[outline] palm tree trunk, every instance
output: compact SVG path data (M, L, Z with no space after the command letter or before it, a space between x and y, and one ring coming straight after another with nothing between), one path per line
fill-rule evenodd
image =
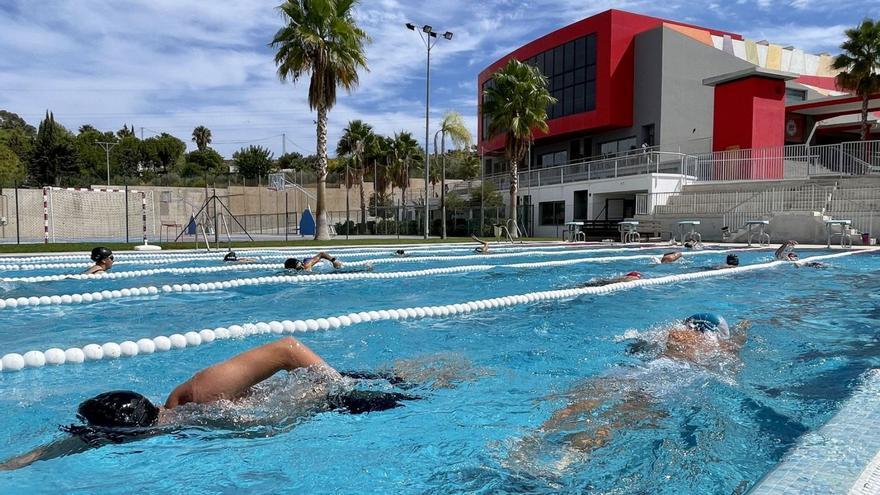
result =
M328 165L327 156L327 110L325 104L320 104L317 108L317 152L319 160L319 165L317 175L316 227L314 240L330 240L326 209L326 181Z
M513 229L510 231L510 235L515 238L518 238L517 217L517 203L518 181L518 164L516 159L510 159L510 166L511 179L510 190L510 207L511 209L509 217L512 221L513 225Z
M867 91L862 97L861 120L861 141L868 141L869 137L868 110L869 106L869 100L870 96Z

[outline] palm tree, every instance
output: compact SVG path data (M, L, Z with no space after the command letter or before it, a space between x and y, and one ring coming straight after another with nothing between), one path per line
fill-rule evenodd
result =
M471 134L463 121L461 115L456 112L447 112L441 122L439 130L435 134L434 144L435 156L437 151L437 134L441 135L440 155L442 156L442 171L440 179L441 187L441 238L446 239L446 210L445 195L446 187L445 183L446 173L446 161L445 144L447 134L455 147L466 148L471 145Z
M547 89L547 80L537 68L522 63L512 58L505 66L493 74L494 86L487 88L484 94L486 98L482 112L490 116L489 135L505 134L505 152L510 164L511 183L510 188L510 219L516 224L517 216L518 163L524 156L533 137L533 128L544 132L548 131L546 107L556 102ZM517 229L510 233L515 236Z
M391 148L390 148L392 160L390 170L393 195L393 187L396 186L401 189L401 202L405 207L406 201L406 189L408 188L410 180L410 172L417 168L417 164L423 160L422 155L422 150L418 143L409 132L401 132L396 134L391 142Z
M367 69L363 45L369 41L369 37L355 22L352 14L356 0L289 0L278 6L286 25L277 31L270 45L276 49L275 60L278 74L282 81L298 82L305 74L310 74L308 98L310 109L317 111L317 154L319 159L316 210L316 240L328 240L329 236L325 201L327 169L327 112L335 104L337 87L350 91L356 87L359 81L358 69Z
M212 135L211 130L206 127L202 125L198 125L192 132L192 142L196 143L197 149L200 151L205 151L210 143L212 142Z
M866 19L856 28L847 29L845 33L847 38L841 46L843 53L835 57L831 68L842 71L835 78L840 87L853 91L862 98L861 121L861 139L867 142L869 135L868 114L869 98L872 93L880 92L880 21L876 22L870 19Z
M338 156L349 155L352 159L351 163L353 172L353 177L358 181L360 192L361 225L366 225L366 201L364 189L364 177L366 173L365 156L372 143L375 139L375 135L371 126L359 120L354 120L349 122L348 126L344 129L343 134L337 145L336 152Z

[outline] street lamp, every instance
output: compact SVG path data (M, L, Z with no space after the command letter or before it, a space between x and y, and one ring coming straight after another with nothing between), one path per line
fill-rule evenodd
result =
M427 51L426 76L426 100L425 123L425 195L424 193L425 201L424 239L428 239L429 235L429 193L428 189L429 179L430 157L428 152L429 142L429 127L430 121L429 117L430 105L430 58L431 50L435 44L439 41L437 32L429 25L424 25L419 32L413 23L406 23L405 26L410 30L418 33L426 47ZM447 31L442 34L443 39L452 40L453 36L453 32Z

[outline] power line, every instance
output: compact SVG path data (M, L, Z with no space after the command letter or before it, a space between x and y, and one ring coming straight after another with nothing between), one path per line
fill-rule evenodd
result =
M216 145L237 144L246 144L265 141L279 137L283 136L283 134L275 134L277 135L270 136L263 138L249 140L237 141L215 142L212 141L212 144Z

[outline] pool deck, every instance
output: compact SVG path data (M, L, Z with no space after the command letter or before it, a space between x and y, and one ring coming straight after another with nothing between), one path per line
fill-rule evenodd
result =
M864 495L880 493L880 436L875 428L880 422L880 370L876 369L867 373L863 382L853 395L829 421L818 430L805 434L794 448L748 495L829 494Z

